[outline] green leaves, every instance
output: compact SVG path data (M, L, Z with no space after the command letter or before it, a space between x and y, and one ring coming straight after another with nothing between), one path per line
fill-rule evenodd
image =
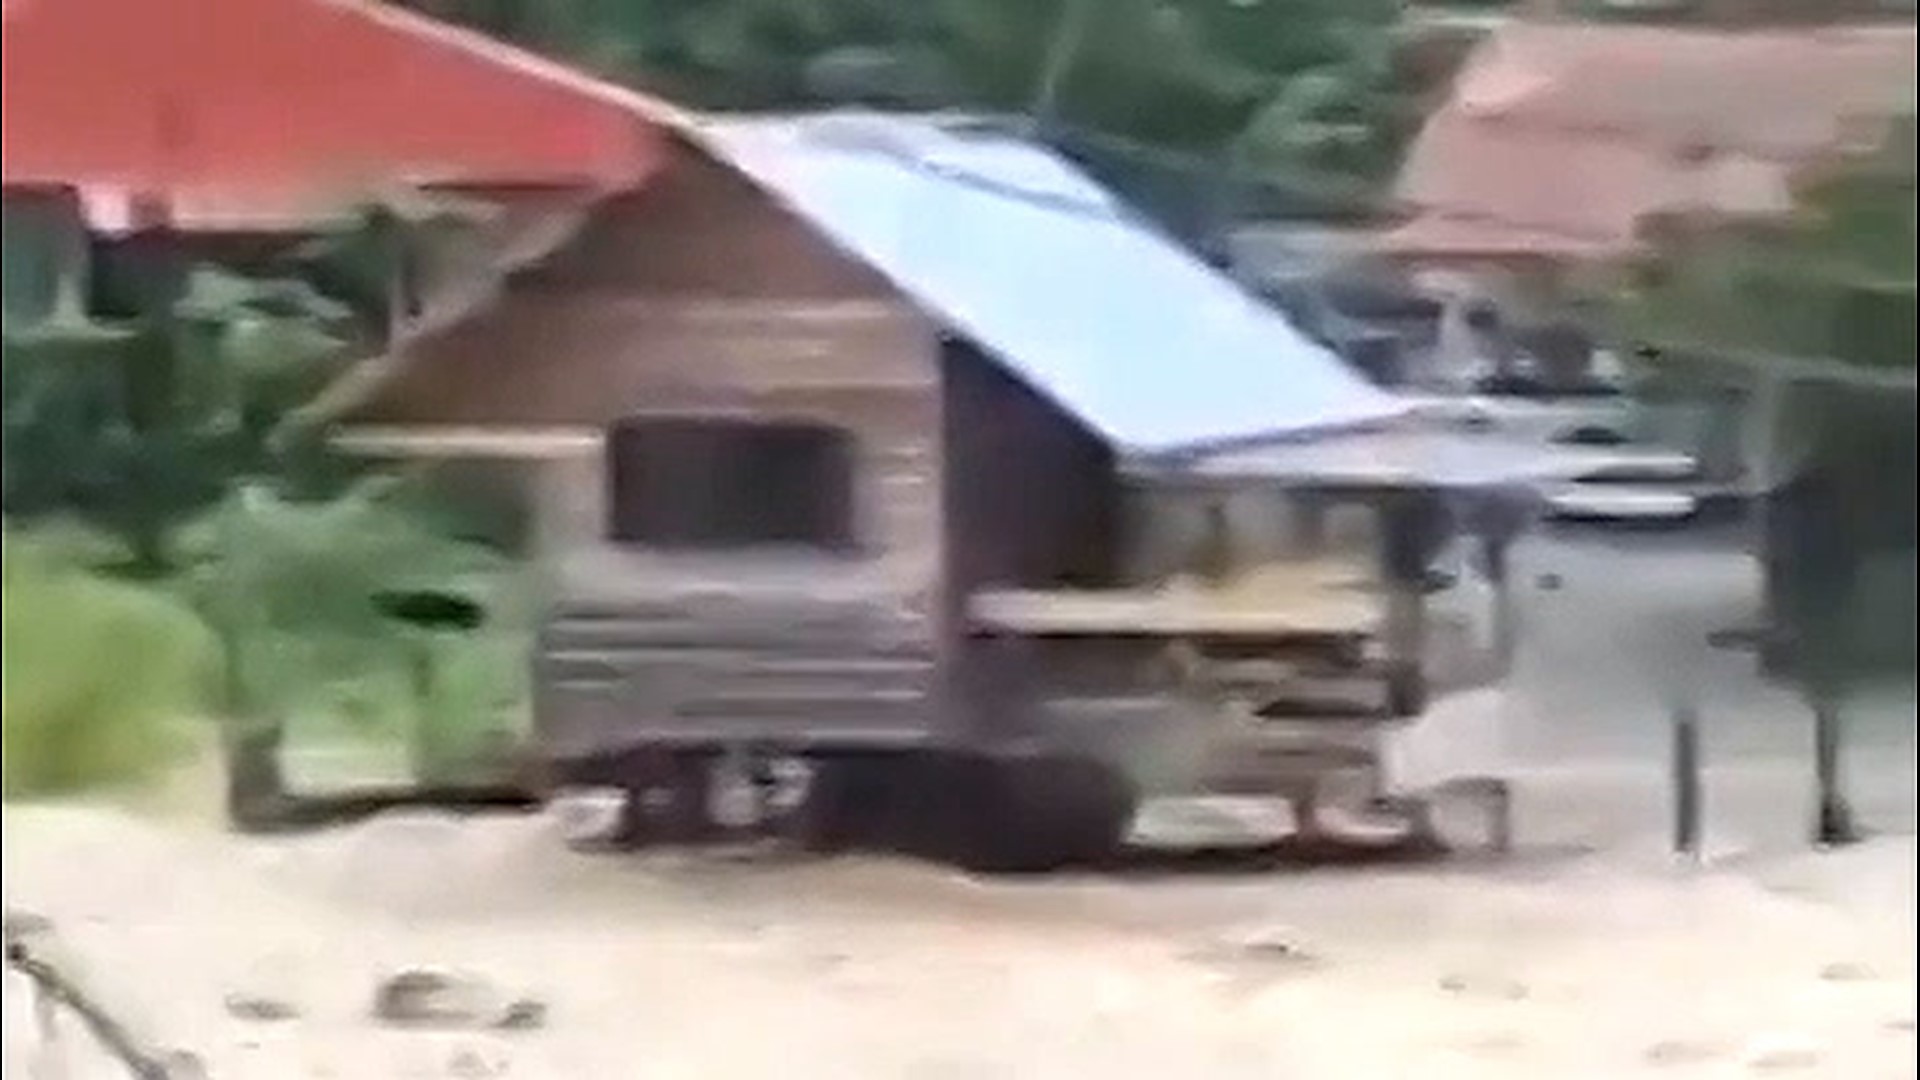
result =
M228 322L240 319L305 319L323 325L340 323L352 318L353 310L321 293L307 282L289 278L266 279L243 276L212 265L201 265L190 269L182 294L174 306L179 319Z
M57 559L8 535L6 758L8 792L62 790L146 772L167 761L180 714L219 712L248 721L318 718L390 737L411 727L426 731L423 753L462 760L489 737L514 728L525 700L520 622L509 618L447 643L449 672L421 701L408 633L380 613L374 598L386 591L422 590L470 597L490 612L517 610L495 597L515 575L508 561L488 548L460 541L386 476L340 490L359 471L329 451L323 426L293 420L366 339L369 310L384 321L394 271L461 242L476 219L435 199L396 209L388 202L299 251L286 272L244 273L209 264L180 267L180 251L150 236L118 267L123 320L82 317L56 305L10 314L5 324L4 492L8 526L77 528L94 539ZM224 691L204 672L210 625L218 629L226 663Z
M247 276L209 263L177 269L177 254L149 237L134 246L142 257L118 267L120 291L143 305L129 319L104 319L57 306L36 316L10 315L5 325L4 506L10 519L27 520L51 514L72 514L124 539L135 571L160 576L169 568L171 532L210 505L238 478L273 474L282 451L272 435L281 418L310 399L343 367L356 331L356 311L299 276Z
M1908 123L1877 153L1854 158L1803 190L1801 211L1788 221L1761 224L1669 222L1657 233L1654 253L1637 268L1617 310L1622 335L1661 344L1655 365L1710 378L1719 359L1737 358L1740 380L1783 379L1781 414L1770 433L1774 458L1764 464L1769 476L1805 484L1804 492L1775 500L1769 582L1782 616L1816 643L1831 663L1842 629L1849 634L1847 663L1886 663L1912 677L1912 592L1878 592L1858 581L1878 566L1911 569L1916 526L1914 397L1863 381L1859 368L1914 370L1916 357L1914 157ZM1815 491L1823 500L1810 508L1794 503Z
M1684 222L1666 222L1655 235L1655 252L1636 267L1619 314L1630 336L1873 366L1913 367L1916 237L1911 122L1907 122L1878 153L1857 160L1806 187L1796 217L1782 223L1690 225Z
M629 56L628 77L708 107L776 110L845 103L1028 113L1043 108L1050 131L1084 141L1137 144L1140 166L1161 154L1184 155L1188 189L1203 198L1231 145L1248 180L1353 192L1344 199L1369 199L1396 163L1400 144L1412 128L1396 69L1398 0L921 0L906 4L853 0L438 0L433 9L539 46L557 1L586 40L564 50L591 63L600 52Z
M105 578L86 565L107 555L98 537L77 549L70 533L26 536L9 529L5 539L4 629L0 631L0 692L4 692L4 793L8 796L64 794L96 786L155 778L186 744L184 725L213 708L220 655L211 634L190 608L164 593Z
M455 758L500 733L512 733L522 717L528 599L520 594L514 564L488 547L452 539L413 503L408 487L392 477L377 477L327 501L295 502L263 485L246 485L183 533L181 548L193 568L187 577L193 596L223 630L235 666L231 707L237 714L291 723L323 738L390 736L409 729ZM382 610L382 599L397 593L429 593L460 597L480 607L486 621L471 633L422 634ZM414 666L418 649L427 649L434 677L422 700Z

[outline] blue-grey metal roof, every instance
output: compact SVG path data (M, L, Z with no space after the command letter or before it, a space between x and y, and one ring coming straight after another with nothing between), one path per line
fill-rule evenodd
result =
M1144 224L1086 175L1031 141L926 117L839 114L792 119L716 119L700 122L693 133L714 153L794 210L841 247L875 267L932 316L965 335L1126 453L1149 455L1379 421L1405 411L1398 398L1374 386L1233 283Z
M1664 466L1675 456L1669 452L1563 446L1497 434L1442 429L1398 423L1387 429L1333 434L1323 438L1229 451L1199 459L1180 470L1191 479L1233 482L1268 480L1295 485L1371 488L1469 489L1510 486L1538 487L1617 472L1645 462Z

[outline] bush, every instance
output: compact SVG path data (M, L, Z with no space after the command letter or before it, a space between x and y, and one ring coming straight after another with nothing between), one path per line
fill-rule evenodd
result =
M532 647L531 635L509 624L445 642L433 651L433 681L425 701L417 702L413 722L417 724L413 764L420 780L445 783L498 781L494 772L505 765L498 755L524 736L530 699L530 676L527 659Z
M90 552L75 552L66 545L8 535L5 542L3 643L0 647L3 707L0 719L0 763L6 797L65 794L96 787L126 785L154 779L190 744L188 723L207 714L217 687L219 649L210 632L185 603L159 589L111 580L86 567Z
M245 489L196 533L203 559L195 579L196 594L227 640L234 660L231 710L236 717L282 726L289 745L407 745L421 780L449 780L519 731L525 714L528 605L517 564L496 550L448 535L444 520L414 503L406 489L378 481L359 486L340 498L317 502L289 502L263 490ZM428 633L406 626L382 610L382 596L418 592L458 596L480 605L485 620L469 631Z

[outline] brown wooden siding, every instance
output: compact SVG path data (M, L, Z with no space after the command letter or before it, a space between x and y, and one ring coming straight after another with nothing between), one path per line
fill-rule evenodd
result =
M930 571L938 514L938 384L928 323L871 271L845 256L733 174L696 155L684 154L655 185L602 207L571 244L535 269L517 275L496 304L460 326L416 346L400 374L357 419L378 424L603 428L623 416L656 411L747 411L830 422L853 430L862 444L862 524L874 546ZM594 502L582 491L556 501L581 508ZM590 482L576 469L571 484Z
M670 167L645 188L608 204L574 245L525 276L525 286L575 292L799 299L881 298L891 295L886 280L860 262L844 257L803 222L781 208L736 173L695 152L682 150Z

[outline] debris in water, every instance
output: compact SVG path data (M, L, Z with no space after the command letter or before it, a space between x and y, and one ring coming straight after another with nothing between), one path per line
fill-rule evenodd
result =
M491 1061L474 1047L461 1047L454 1052L447 1064L447 1074L460 1080L478 1080L505 1075L508 1064L503 1060Z
M1492 1032L1467 1041L1462 1048L1470 1056L1478 1058L1502 1058L1512 1056L1526 1049L1527 1043L1524 1037L1514 1032Z
M53 928L52 920L38 913L19 909L10 909L4 912L4 939L10 942L19 938L50 933Z
M548 814L556 823L564 843L569 847L591 849L615 843L625 824L628 806L628 794L622 790L610 788L570 789L556 793L548 805Z
M225 1009L231 1015L239 1019L263 1022L283 1021L293 1019L299 1015L299 1011L293 1003L283 998L271 995L244 991L228 993L224 1000Z
M375 1018L391 1025L419 1027L460 1028L491 1027L504 1030L525 1030L543 1026L546 1019L546 1003L530 998L507 999L485 981L473 976L417 969L403 971L382 980L377 989L372 1012Z
M1663 1040L1647 1047L1642 1054L1642 1060L1650 1066L1672 1067L1693 1066L1707 1063L1724 1055L1724 1048L1705 1042L1689 1040Z
M1821 1063L1823 1055L1817 1047L1798 1039L1767 1039L1756 1041L1746 1057L1746 1066L1749 1070L1760 1072L1797 1071L1817 1068Z
M519 999L509 1003L492 1026L501 1030L512 1030L516 1031L537 1029L545 1026L547 1015L547 1008L544 1002L531 999Z
M1318 959L1293 941L1290 935L1280 931L1262 930L1243 934L1207 945L1194 952L1191 958L1203 964L1244 968L1251 966L1267 970L1304 968L1317 965Z
M1526 1000L1530 992L1527 986L1517 980L1498 976L1479 976L1460 974L1449 974L1440 979L1439 986L1443 991L1454 994L1511 1001Z
M1818 975L1823 981L1834 982L1863 982L1876 980L1877 976L1871 967L1863 963L1851 961L1840 961L1826 964Z

